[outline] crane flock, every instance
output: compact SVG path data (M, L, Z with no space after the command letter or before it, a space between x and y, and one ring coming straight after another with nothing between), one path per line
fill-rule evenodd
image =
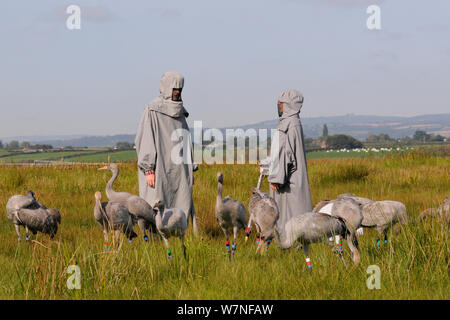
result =
M360 263L360 256L357 235L363 235L362 228L374 228L383 236L386 244L388 231L394 226L394 231L398 232L398 224L405 225L409 222L404 204L392 200L375 201L349 193L339 195L335 200L321 200L311 212L299 213L288 220L283 233L275 228L280 213L276 203L270 195L259 189L263 176L267 174L266 168L261 168L257 188L251 189L252 195L248 205L249 219L245 206L240 202L230 197L222 198L224 177L222 172L217 173L217 191L215 209L215 217L224 234L226 247L229 259L233 262L237 246L238 230L246 230L246 242L253 224L257 227L257 249L263 256L274 238L281 249L287 249L298 243L304 250L307 268L311 271L312 265L309 253L309 246L314 243L321 242L335 243L334 249L345 265L341 238L346 240L355 264ZM142 232L144 241L149 241L147 230L153 235L159 235L165 243L168 258L172 260L172 251L168 241L171 236L180 238L184 257L187 258L185 238L188 221L188 215L179 208L166 208L164 201L157 198L152 206L139 196L124 192L115 192L113 185L119 175L119 167L113 163L98 169L112 171L112 176L105 188L108 201L102 203L102 194L98 190L94 195L95 200L93 210L95 219L103 231L106 250L110 247L108 233L113 232L116 246L120 248L120 235L124 234L131 244L132 239L138 237L133 227L137 224ZM26 195L15 195L10 197L6 205L7 217L14 225L18 241L21 241L20 226L26 229L26 241L30 240L29 230L35 235L39 232L55 238L61 219L61 213L56 209L49 209L37 200L34 192L30 190ZM449 198L437 209L428 209L421 214L418 220L438 216L448 221ZM230 246L229 231L233 231L233 242ZM377 238L377 247L380 247L380 237Z

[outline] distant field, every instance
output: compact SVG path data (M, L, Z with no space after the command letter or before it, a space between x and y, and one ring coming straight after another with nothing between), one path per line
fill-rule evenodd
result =
M108 159L108 155L111 155L111 161L133 161L136 157L136 153L134 150L126 151L112 151L108 149L90 149L86 150L73 151L51 152L47 152L27 154L15 154L6 152L0 153L1 159L0 157L0 162L8 163L27 162L32 162L36 160L60 161L63 160L69 162L106 162ZM10 154L10 156L4 156L4 155Z
M317 151L313 152L309 152L306 154L307 158L308 159L317 159L338 158L360 158L381 157L383 156L387 153L383 152L377 152L379 153L371 152L369 153L352 151L346 152L342 152L332 151L328 152L324 151Z
M87 155L74 158L71 158L70 161L77 162L83 162L87 163L96 162L107 162L108 160L108 156L112 157L111 158L110 161L113 162L129 162L137 160L137 155L135 150L128 150L130 151L107 152L101 154Z
M73 156L80 154L84 154L88 155L99 151L95 149L90 149L92 150L74 151L52 152L46 152L26 154L10 154L10 156L0 158L0 162L18 162L25 161L23 162L38 160L50 160L55 161L63 159L61 158L67 159ZM6 154L8 153L3 153Z
M108 162L109 160L113 162L135 162L137 158L136 150L116 151L104 148L90 148L86 150L36 153L30 154L12 154L4 150L0 150L0 163L14 163L40 161L61 161L63 158L65 162L93 163L98 162ZM319 151L307 152L306 157L310 160L349 158L378 158L388 156L390 157L407 153L414 149L426 150L431 153L436 152L441 155L450 155L450 144L443 144L432 146L417 146L405 148L398 150L395 148L388 150L381 148L373 150L371 147L368 152L361 150L357 151L353 150L339 150ZM9 154L11 156L4 156Z
M68 162L81 162L85 163L102 162L107 162L110 155L112 162L132 162L137 160L137 155L135 150L117 151L93 149L78 151L53 152L13 155L0 158L0 162L10 163L15 162L30 162L37 160L59 161L63 159ZM307 153L307 158L310 159L345 158L360 158L381 157L387 154L394 154L399 152L394 151L390 152L369 152L343 151L345 152L337 151L316 151ZM8 152L0 151L0 156L8 154Z

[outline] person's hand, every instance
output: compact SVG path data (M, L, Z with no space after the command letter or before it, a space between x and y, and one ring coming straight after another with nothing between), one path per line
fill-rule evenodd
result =
M152 188L156 187L155 186L155 173L153 172L151 173L147 173L146 176L146 184Z
M271 182L270 187L273 191L278 191L280 186L278 183L272 183Z

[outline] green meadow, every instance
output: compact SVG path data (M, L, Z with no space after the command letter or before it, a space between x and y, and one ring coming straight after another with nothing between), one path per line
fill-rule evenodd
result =
M170 239L174 257L169 261L162 241L156 236L148 243L144 243L139 228L135 228L139 235L131 245L126 239L119 249L105 250L102 231L93 217L94 191L104 191L111 172L97 171L98 166L89 164L45 166L0 166L0 283L0 299L443 299L450 299L448 226L432 218L417 224L414 220L424 209L437 206L450 192L450 160L448 156L413 150L409 153L378 157L315 159L308 160L309 179L314 204L323 199L334 199L341 193L351 192L376 200L388 199L404 202L411 221L397 236L389 234L389 242L376 249L377 232L368 229L360 239L361 264L357 266L352 264L348 248L344 242L346 267L326 244L313 244L310 249L312 272L307 271L303 250L281 250L273 243L264 257L256 254L255 233L246 244L243 230L239 235L235 259L233 263L228 260L224 237L215 220L214 211L217 186L216 172L224 172L224 196L229 194L247 207L252 188L256 185L259 173L257 165L202 165L195 174L194 197L200 235L194 238L190 224L186 240L188 259L183 258L180 241L174 237ZM9 196L25 193L29 189L34 190L39 201L51 208L58 208L62 215L62 223L54 240L45 235L31 236L31 240L18 243L13 224L7 219L5 206ZM120 175L114 187L118 191L138 192L136 163L120 164ZM367 267L377 265L381 271L381 290L369 290L366 285ZM67 268L72 265L79 266L81 274L81 289L69 290ZM79 159L93 161L106 161L89 155ZM125 152L110 160L118 161L129 156ZM262 188L268 190L267 179Z

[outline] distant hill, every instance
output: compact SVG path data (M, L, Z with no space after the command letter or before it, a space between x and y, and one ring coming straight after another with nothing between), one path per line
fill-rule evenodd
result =
M327 124L329 135L340 134L350 135L358 139L363 140L371 134L377 134L384 133L393 138L401 138L407 136L412 136L416 130L422 130L428 133L439 134L443 136L450 137L450 114L423 115L411 117L368 116L348 114L343 116L301 118L304 133L306 137L316 138L322 135L323 124ZM253 128L257 129L264 128L271 129L277 126L278 120L270 120L240 127L243 129Z
M316 138L322 134L322 128L325 123L328 127L329 135L338 134L345 134L350 135L358 139L363 140L371 134L377 134L384 133L393 138L399 138L407 136L412 136L416 130L422 130L428 133L439 134L443 136L450 137L450 114L418 115L420 116L406 117L379 116L347 114L349 115L321 117L301 118L304 132L306 137ZM0 138L2 141L7 143L12 140L29 141L33 143L46 144L50 144L56 147L63 147L67 146L78 147L111 147L123 141L134 143L135 135L123 134L122 135L100 136L84 136L80 135L76 136L24 137L18 137ZM278 120L276 119L237 127L228 127L233 129L240 128L246 130L250 128L259 129L263 128L268 129L276 128ZM228 128L221 128L224 130Z

